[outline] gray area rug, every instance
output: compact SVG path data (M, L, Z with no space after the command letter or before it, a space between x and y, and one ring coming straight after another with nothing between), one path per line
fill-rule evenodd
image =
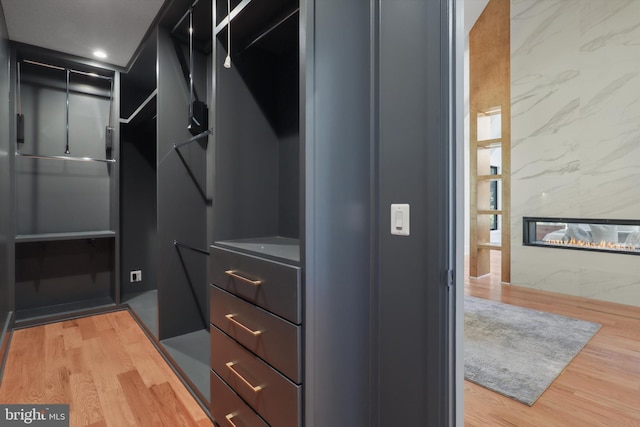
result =
M549 386L599 329L601 325L593 323L470 296L465 296L464 307L464 335L465 379L531 406Z

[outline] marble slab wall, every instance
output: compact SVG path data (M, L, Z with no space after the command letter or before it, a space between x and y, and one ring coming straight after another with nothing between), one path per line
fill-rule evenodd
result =
M640 0L511 0L512 192L512 211L512 283L539 289L640 306L640 256L526 247L522 245L522 216L591 218L640 219Z

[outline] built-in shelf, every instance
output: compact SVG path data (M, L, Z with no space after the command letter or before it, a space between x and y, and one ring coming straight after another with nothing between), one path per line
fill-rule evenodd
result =
M469 32L469 132L469 277L481 277L491 272L491 251L501 251L500 281L504 283L510 283L511 269L510 255L511 251L511 108L509 67L502 65L510 62L509 37L510 29L509 12L502 7L502 2L490 2L484 10L482 17ZM482 48L491 45L490 51ZM490 242L499 239L499 243Z
M116 232L109 230L102 231L76 232L54 233L31 234L27 235L18 235L14 238L16 242L37 242L52 241L73 240L88 239L107 238L116 237Z
M300 259L300 250L299 239L288 238L279 236L270 236L266 237L218 241L214 243L217 246L239 250L250 253L255 255L262 256L272 259L287 262L299 263Z
M478 175L477 178L478 181L497 181L502 180L502 174L492 174L490 175Z
M478 209L477 212L478 215L502 215L502 210L484 210Z
M485 242L478 242L477 245L478 248L484 248L492 250L498 250L498 251L502 250L502 246L501 243Z
M492 139L480 140L476 142L477 147L480 148L497 148L501 146L502 144L502 138L495 138L497 139Z

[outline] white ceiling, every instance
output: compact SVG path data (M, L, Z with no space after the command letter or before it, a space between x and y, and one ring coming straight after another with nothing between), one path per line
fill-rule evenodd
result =
M162 6L165 0L0 0L5 14L10 39L16 41L96 60L92 53L97 49L102 49L108 54L108 58L101 61L122 67L127 66Z
M465 35L467 35L481 14L488 3L489 0L464 0L464 15Z

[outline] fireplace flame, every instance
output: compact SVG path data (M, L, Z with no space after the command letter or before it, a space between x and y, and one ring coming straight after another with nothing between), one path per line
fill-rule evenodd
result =
M550 239L543 240L542 242L547 245L570 247L579 247L603 249L617 251L640 252L640 246L631 244L607 242L603 240L598 243L596 242L588 242L571 238L570 240Z

